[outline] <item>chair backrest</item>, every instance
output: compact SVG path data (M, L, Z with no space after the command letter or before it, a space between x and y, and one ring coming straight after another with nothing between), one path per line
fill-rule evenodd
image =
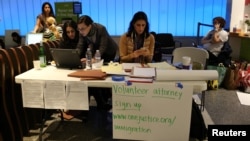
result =
M52 41L55 45L55 48L60 48L60 40L54 40Z
M153 38L156 38L156 32L153 31L149 33L151 34L155 37Z
M5 80L5 62L1 54L0 57L0 113L1 111L0 117L0 121L1 125L0 129L2 133L2 140L15 140L15 133L14 126L10 114L10 112L14 112L9 110L8 103L10 103L11 102L7 101L5 94L6 94L5 85L6 87ZM1 141L1 137L0 139Z
M53 41L48 40L47 43L48 43L50 48L56 48L56 46Z
M23 46L21 47L22 49L23 50L28 62L28 69L32 69L33 67L33 60L35 60L35 56L33 52L33 51L30 46Z
M43 42L44 49L46 57L46 59L47 63L53 61L53 59L50 49L52 48L48 42Z
M30 46L33 51L34 55L34 60L38 60L39 58L39 46L36 44L30 44L27 46Z
M157 33L155 39L156 37L155 41L159 43L162 47L171 47L175 46L175 42L172 34L170 33Z
M17 56L15 50L14 52L14 48L9 48L5 50L8 52L8 53L11 59L13 64L14 74L15 75L17 75L21 73L21 69L19 63L20 65L20 60L15 56Z
M17 57L20 62L20 66L21 72L22 73L28 70L29 70L28 59L26 55L24 50L22 49L24 48L19 47L21 48L17 47L19 48L13 48L16 53Z
M14 91L14 95L15 103L18 115L18 117L20 121L22 130L24 135L29 135L29 129L28 120L25 109L23 107L22 96L22 92L21 85L16 83L13 84ZM11 59L13 66L14 72L14 76L18 75L22 73L21 66L22 68L22 64L25 64L24 61L27 61L19 57L18 52L15 50L21 49L18 47L15 48L12 48L6 49L6 51L9 55Z
M173 56L172 63L175 63L182 62L182 57L185 56L190 56L191 58L191 62L197 62L202 64L203 66L203 70L206 66L207 61L209 57L209 56L208 52L205 50L200 48L190 47L179 47L181 48L176 48L173 52Z
M8 114L10 114L10 117L11 121L15 127L14 129L15 135L16 140L22 140L23 134L22 126L21 123L18 112L17 101L15 93L15 87L14 89L15 82L15 78L14 71L13 62L10 55L9 54L5 49L0 49L0 53L5 64L3 68L1 68L4 73L4 77L3 80L1 80L2 85L5 87L5 91L3 94L2 92L3 98L6 102L6 107L8 111L12 111Z

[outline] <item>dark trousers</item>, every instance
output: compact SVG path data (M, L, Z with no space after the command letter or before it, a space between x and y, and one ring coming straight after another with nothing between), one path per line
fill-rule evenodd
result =
M89 100L91 95L94 96L95 99L97 104L97 109L100 110L109 110L110 106L109 104L108 106L108 99L112 97L112 89L110 88L103 88L89 87L88 90L89 96Z
M207 64L208 65L216 65L217 67L218 63L218 57L213 54L213 53L207 50L207 51L209 54L209 58Z

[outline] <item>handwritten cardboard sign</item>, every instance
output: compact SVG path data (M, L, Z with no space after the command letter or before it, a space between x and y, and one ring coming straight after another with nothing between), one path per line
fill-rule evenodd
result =
M159 84L151 84L133 83L132 85L128 85L121 83L115 83L112 85L113 101L113 138L120 139L147 140L170 140L187 141L189 138L189 134L191 114L191 106L192 102L193 86L189 85L183 85L180 83L174 83L173 81L173 85Z

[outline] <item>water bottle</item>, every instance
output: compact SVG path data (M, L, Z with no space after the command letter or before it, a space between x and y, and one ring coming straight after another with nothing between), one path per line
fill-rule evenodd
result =
M96 50L95 57L94 55L95 59L95 63L97 63L101 61L101 55L99 50Z
M46 57L44 49L43 43L41 40L40 44L39 53L40 67L46 67Z
M90 48L88 48L86 54L86 69L92 69L92 53Z

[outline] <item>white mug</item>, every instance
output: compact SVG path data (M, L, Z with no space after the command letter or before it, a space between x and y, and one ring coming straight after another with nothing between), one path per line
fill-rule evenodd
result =
M182 59L182 65L183 69L190 69L191 59L191 57L187 56L183 56Z

